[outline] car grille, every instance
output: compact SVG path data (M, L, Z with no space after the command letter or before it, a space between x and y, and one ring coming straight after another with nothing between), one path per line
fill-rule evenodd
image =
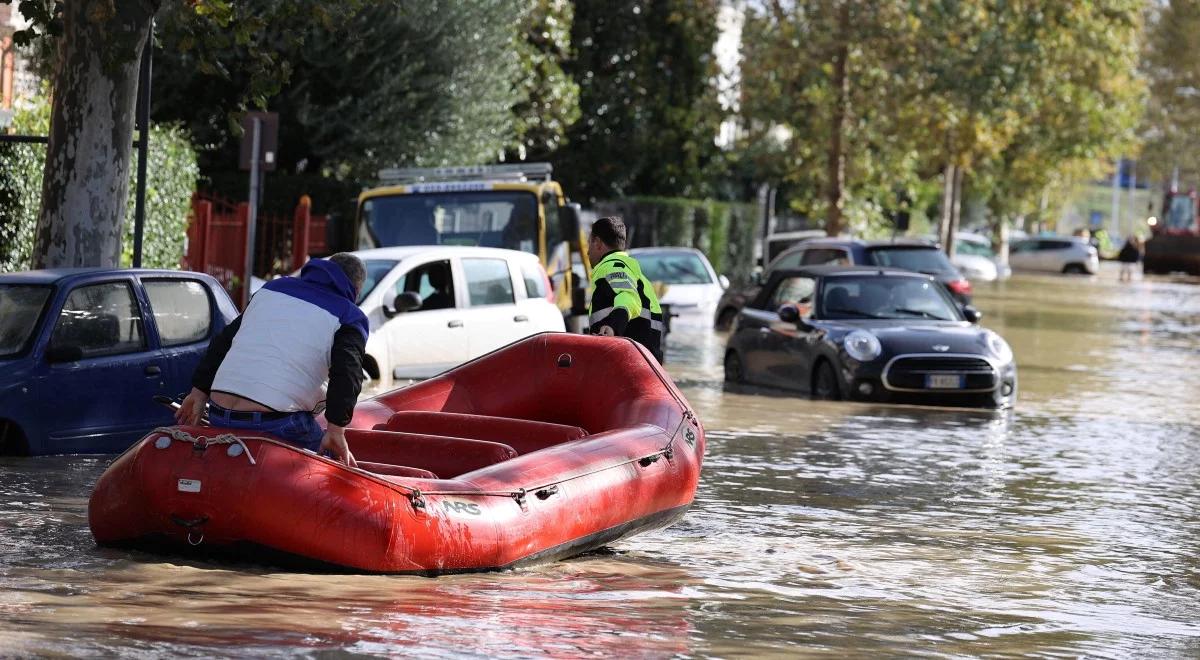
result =
M933 374L964 375L964 387L959 390L943 390L949 393L956 391L989 390L996 388L998 380L997 372L988 361L978 357L958 355L921 355L917 356L902 356L894 359L884 370L883 381L887 388L895 390L926 390L926 376Z

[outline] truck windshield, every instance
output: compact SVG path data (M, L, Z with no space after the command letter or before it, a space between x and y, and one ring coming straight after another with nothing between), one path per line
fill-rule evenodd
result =
M9 357L20 353L25 350L52 289L47 285L26 285L0 284L0 358Z
M360 235L360 248L420 245L452 245L506 248L532 253L538 253L538 214L536 197L532 193L516 191L482 191L474 192L426 193L375 197L364 201L362 208L363 231Z
M1182 229L1186 230L1191 229L1195 220L1194 200L1189 195L1174 195L1169 198L1169 206L1167 210L1166 224L1169 229Z

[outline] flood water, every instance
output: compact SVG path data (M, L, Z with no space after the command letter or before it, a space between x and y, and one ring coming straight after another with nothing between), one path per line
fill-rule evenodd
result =
M679 525L618 543L612 551L513 572L435 578L302 574L260 566L192 561L95 547L87 526L85 503L109 457L0 458L0 655L206 656L383 654L446 657L543 656L862 656L866 655L1200 657L1200 431L1192 418L1200 392L1200 287L1163 280L1119 284L1108 270L1100 278L1021 277L976 291L985 324L1009 339L1019 363L1020 401L1011 414L817 402L765 393L727 393L721 385L722 334L680 328L671 338L667 364L708 430L708 453L696 504Z

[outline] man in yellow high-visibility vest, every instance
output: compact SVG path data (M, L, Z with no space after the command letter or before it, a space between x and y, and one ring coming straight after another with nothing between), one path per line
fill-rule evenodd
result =
M663 358L661 348L664 325L662 310L652 283L645 278L637 261L626 252L626 228L620 217L604 217L593 223L588 245L588 255L592 264L591 283L593 288L589 317L591 332L599 335L628 337L640 343L648 349L661 364Z

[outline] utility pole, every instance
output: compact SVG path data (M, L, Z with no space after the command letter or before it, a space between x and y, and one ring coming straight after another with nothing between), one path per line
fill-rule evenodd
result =
M251 121L252 126L250 172L250 181L246 235L246 244L244 264L244 279L242 287L242 302L243 310L247 307L250 299L255 250L255 237L258 207L259 187L259 169L261 142L261 130L262 120L256 116Z
M1120 218L1120 203L1119 205L1120 187L1121 159L1117 159L1112 182L1112 191L1111 230L1113 235L1119 234Z

